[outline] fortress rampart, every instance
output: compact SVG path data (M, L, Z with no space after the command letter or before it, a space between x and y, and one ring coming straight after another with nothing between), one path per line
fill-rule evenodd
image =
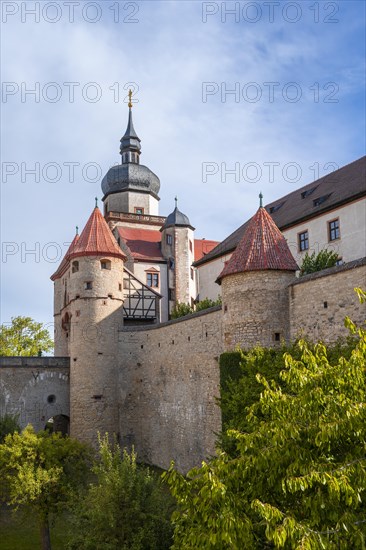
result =
M117 433L122 446L135 447L140 460L166 469L173 458L183 473L214 453L216 436L221 427L221 414L216 400L219 395L219 355L238 344L245 348L258 344L268 346L276 329L291 340L303 335L311 340L334 341L348 334L343 322L347 315L360 326L365 321L365 305L361 305L353 288L366 286L366 258L297 279L274 271L269 274L231 276L227 278L227 292L223 296L223 306L213 308L162 324L149 327L119 327L120 311L98 300L97 314L101 307L107 313L92 318L88 309L83 309L80 318L95 324L96 342L74 341L71 346L78 352L67 357L0 357L0 413L18 414L22 428L29 422L38 430L43 429L48 419L57 415L70 416L70 394L75 402L78 422L74 429L90 436L91 443L98 429ZM265 292L261 292L261 283L265 285ZM70 361L72 373L70 382Z

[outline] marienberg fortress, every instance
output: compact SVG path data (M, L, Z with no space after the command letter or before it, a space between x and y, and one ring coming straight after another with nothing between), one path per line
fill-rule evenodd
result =
M140 163L141 142L134 128L130 101L127 129L120 141L121 163L111 168L102 180L103 210L95 206L83 230L75 235L63 260L51 277L54 287L55 357L0 357L0 414L17 414L22 427L30 423L39 431L52 417L54 426L81 440L96 444L98 432L116 434L121 446L135 447L140 460L164 468L174 459L178 469L185 472L215 452L215 440L222 425L218 404L220 376L219 355L238 346L247 349L256 345L276 347L302 336L314 341L332 342L347 335L343 319L348 316L361 326L365 317L364 307L358 301L354 287L366 287L366 216L365 157L364 157L263 207L260 196L259 208L250 219L220 243L194 237L195 230L188 217L179 210L177 200L174 209L167 217L159 214L160 179L147 167ZM338 252L337 266L299 278L299 266L304 255L324 248ZM205 299L216 300L219 295L223 304L173 320L170 315L177 303L196 304ZM72 236L71 228L65 228L66 235Z

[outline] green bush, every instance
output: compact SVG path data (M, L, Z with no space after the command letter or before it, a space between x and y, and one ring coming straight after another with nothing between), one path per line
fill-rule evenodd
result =
M196 311L200 311L213 307L217 306L222 304L222 301L220 295L216 301L206 298L204 300L200 301L196 304Z
M132 451L130 455L125 449L123 453L117 444L111 445L106 435L100 442L100 460L95 463L93 470L97 481L90 485L87 493L75 506L73 521L73 534L68 548L74 550L155 550L168 550L172 543L172 529L170 517L174 507L174 501L156 473L145 467L139 466L136 461L136 454Z
M18 423L18 417L7 414L4 415L4 416L0 418L0 444L4 441L5 437L9 434L13 434L14 432L18 432L20 431L20 427Z
M335 266L338 259L338 253L324 249L317 254L314 251L310 256L307 251L300 267L300 276L301 276L315 272L321 271L321 270Z
M176 319L190 314L194 312L193 311L192 307L189 305L190 304L177 302L175 306L172 311L171 316L172 319Z
M177 302L171 314L171 319L176 319L193 313L196 311L201 311L213 307L223 304L222 303L220 295L216 301L206 298L196 304L195 309L191 307L188 303L183 303Z

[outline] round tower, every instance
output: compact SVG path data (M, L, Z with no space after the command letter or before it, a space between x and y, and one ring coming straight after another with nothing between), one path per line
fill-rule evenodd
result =
M248 348L257 345L272 347L278 345L283 341L288 341L289 335L289 305L288 286L293 280L298 267L289 249L285 239L270 216L262 205L262 196L260 195L261 202L258 211L249 222L242 238L236 249L217 280L222 286L223 318L223 341L225 350L232 350L238 345L243 348Z
M177 204L177 198L175 198L175 209L167 218L161 229L162 235L162 251L163 255L168 261L169 305L169 315L177 302L192 304L196 297L196 290L195 271L192 266L194 259L194 228L190 223L188 217L179 210Z
M60 312L62 336L59 341L67 340L70 359L70 436L96 445L98 432L118 433L117 378L117 364L118 332L123 322L123 272L124 256L99 209L95 207L84 229L67 258L68 266L63 278L67 283L67 302Z
M54 355L57 357L66 357L70 355L69 342L70 342L68 326L67 327L69 314L68 312L69 302L69 290L68 286L70 278L70 270L69 272L70 263L69 258L79 238L78 232L78 228L76 228L76 234L67 251L60 265L55 273L51 277L51 279L54 283Z

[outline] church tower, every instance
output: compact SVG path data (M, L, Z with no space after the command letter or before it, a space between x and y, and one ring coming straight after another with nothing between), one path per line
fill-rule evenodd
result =
M126 214L130 214L142 216L158 216L159 212L158 205L160 199L158 195L160 188L160 179L147 167L140 164L141 146L141 141L136 132L134 127L132 113L132 93L130 90L129 95L129 111L127 127L125 133L120 141L121 164L111 167L102 180L102 190L104 194L104 213L107 218L109 213Z
M58 328L55 339L55 354L70 355L70 393L71 415L70 436L96 444L97 432L118 432L118 417L116 372L118 340L118 332L123 322L123 274L124 256L97 205L80 236L75 238L59 268L52 277L55 283L55 324Z
M262 197L260 193L260 206L258 210L248 223L247 227L240 242L218 278L218 282L222 285L223 323L223 329L224 349L228 351L239 345L243 348L247 348L257 345L271 347L289 339L289 305L288 286L294 279L298 267L291 253L284 237L270 216L262 205Z
M174 211L168 215L164 224L161 229L162 237L161 243L163 256L168 260L169 308L169 315L172 311L177 302L193 305L196 295L195 271L192 266L194 259L194 230L187 216L178 209L176 197Z

